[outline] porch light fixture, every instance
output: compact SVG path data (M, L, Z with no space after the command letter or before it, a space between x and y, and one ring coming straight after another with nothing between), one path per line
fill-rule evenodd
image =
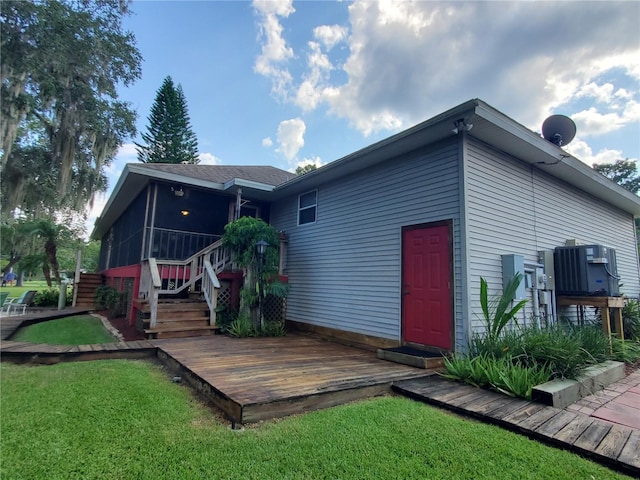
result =
M265 254L266 254L267 248L269 244L265 241L261 239L261 240L256 243L256 251L260 260L263 259Z
M190 211L188 210L181 210L180 212L182 216L188 216L190 213Z
M184 191L181 186L177 188L171 187L172 192L173 192L176 197L180 197L184 196Z

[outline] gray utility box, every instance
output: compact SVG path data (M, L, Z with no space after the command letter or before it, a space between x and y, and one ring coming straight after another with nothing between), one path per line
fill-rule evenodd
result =
M619 296L619 280L616 261L615 250L601 245L578 245L580 246L557 247L554 253L554 263L556 279L556 294L562 296Z

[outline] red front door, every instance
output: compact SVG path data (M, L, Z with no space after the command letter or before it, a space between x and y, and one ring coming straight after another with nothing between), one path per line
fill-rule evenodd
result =
M410 228L403 230L403 266L402 297L403 333L404 341L451 350L452 335L451 258L450 226L446 224L428 227Z

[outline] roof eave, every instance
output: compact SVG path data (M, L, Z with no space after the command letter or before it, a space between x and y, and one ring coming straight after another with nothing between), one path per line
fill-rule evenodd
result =
M244 195L249 194L257 200L267 200L267 196L275 187L269 184L238 178L232 179L225 183L213 182L173 173L145 168L140 164L126 164L120 177L100 216L96 221L90 238L99 239L105 234L119 215L150 181L156 180L202 188L236 195L238 189L242 187Z
M493 135L490 129L472 129L471 135L565 182L578 188L631 214L635 217L640 217L640 197L622 187L593 169L585 163L549 141L486 104L480 101L476 110L476 117L488 122L494 126L500 128L507 135L501 136Z
M373 165L428 144L433 143L455 135L452 131L456 120L463 118L475 126L467 134L506 153L619 208L637 217L640 217L640 198L597 172L586 164L544 138L478 99L473 99L418 125L296 178L279 186L274 189L274 199L280 199L286 196L315 188L321 184L333 181L343 176Z

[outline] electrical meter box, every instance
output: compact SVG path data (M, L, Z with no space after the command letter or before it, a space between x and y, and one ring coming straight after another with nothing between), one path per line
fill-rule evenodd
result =
M554 253L554 265L557 295L566 296L619 296L619 280L615 253L614 249L600 245L580 245L576 246L556 247Z

